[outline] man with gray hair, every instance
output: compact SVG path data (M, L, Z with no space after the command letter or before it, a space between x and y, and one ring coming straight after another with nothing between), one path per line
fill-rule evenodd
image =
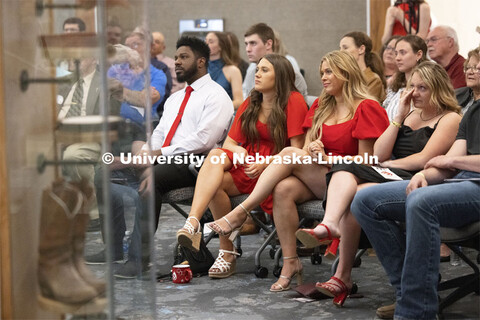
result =
M458 54L459 50L458 39L456 31L449 26L439 25L431 30L428 35L426 41L428 49L428 54L430 58L442 66L447 72L455 89L466 86L464 69L463 71L465 58Z

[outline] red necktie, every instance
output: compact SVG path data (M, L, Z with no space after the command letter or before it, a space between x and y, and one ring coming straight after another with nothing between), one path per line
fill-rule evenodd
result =
M177 129L183 115L184 110L188 101L190 96L193 89L191 86L187 86L186 89L186 93L181 105L178 113L172 126L169 131L162 147L166 147L170 145L172 139Z

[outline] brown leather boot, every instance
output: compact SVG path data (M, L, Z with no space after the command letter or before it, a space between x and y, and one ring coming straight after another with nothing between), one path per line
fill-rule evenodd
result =
M42 200L42 208L40 229L39 252L38 278L41 295L38 300L44 307L61 312L68 312L77 309L83 305L94 301L98 294L94 288L85 282L79 274L72 260L73 220L76 214L80 211L83 204L83 195L78 189L62 180L57 180L51 187L44 190Z
M96 199L93 188L86 179L79 182L71 183L75 186L83 193L83 203L81 209L75 216L73 220L73 233L72 246L73 250L72 259L77 271L84 281L94 288L98 295L103 295L106 290L106 282L97 278L91 271L86 264L84 258L85 236L88 226L90 218L89 213L92 204Z
M393 304L380 307L376 310L376 314L378 318L383 319L393 319L395 311L396 303L393 303Z

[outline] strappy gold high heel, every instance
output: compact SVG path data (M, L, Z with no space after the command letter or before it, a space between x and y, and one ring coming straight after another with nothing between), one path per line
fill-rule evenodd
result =
M240 233L241 229L247 220L248 216L251 216L250 212L242 205L244 204L239 204L239 206L243 209L246 214L245 220L242 223L239 227L235 228L234 229L230 222L225 216L221 218L226 221L230 228L230 231L226 231L221 228L215 221L210 223L208 223L208 227L215 232L222 236L229 237L228 239L233 242L237 237Z
M187 218L184 226L179 230L178 230L176 235L177 237L177 242L183 247L187 248L196 252L198 252L200 248L200 243L202 235L201 230L200 232L201 226L199 221L195 216L191 216ZM197 220L198 225L196 232L195 229L189 220L192 219Z
M282 275L281 274L279 278L281 278L286 279L288 282L286 286L287 287L284 287L280 284L278 282L274 283L270 289L271 292L278 292L287 291L291 289L290 284L293 277L296 276L297 278L297 285L299 285L303 284L303 268L301 264L300 260L298 256L292 256L290 257L283 257L283 260L293 259L297 259L297 267L300 266L293 274L289 277ZM277 286L277 289L272 287Z

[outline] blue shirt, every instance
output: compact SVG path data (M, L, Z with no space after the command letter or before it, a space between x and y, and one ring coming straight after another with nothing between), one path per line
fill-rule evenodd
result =
M136 91L142 91L145 87L145 78L146 72L144 71L137 73L131 69L128 63L112 65L107 72L107 76L115 79L121 82L124 87L125 88ZM150 86L154 87L160 94L161 98L156 103L152 105L152 116L156 119L157 109L165 93L165 88L167 80L165 74L161 71L157 69L150 64L149 68L151 80ZM130 119L135 122L143 125L145 118L144 108L136 107L124 101L121 106L120 115L126 119Z

